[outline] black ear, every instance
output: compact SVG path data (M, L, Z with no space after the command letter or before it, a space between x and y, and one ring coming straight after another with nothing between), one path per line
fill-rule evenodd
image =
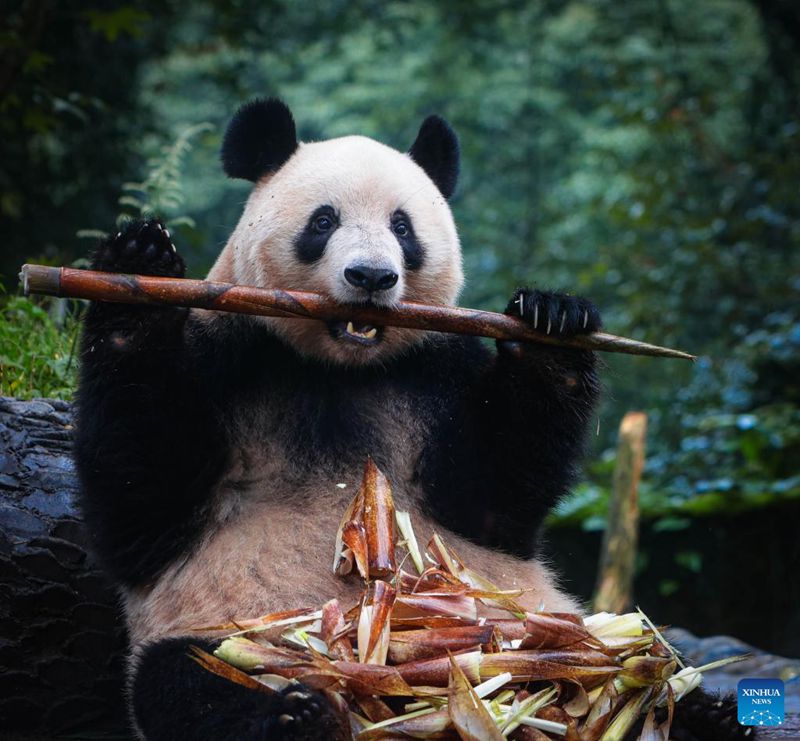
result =
M282 101L270 98L254 100L242 106L231 119L223 139L221 155L224 170L229 177L246 179L255 182L264 175L278 170L289 158L298 147L294 120L290 111Z
M409 150L409 154L414 161L421 166L446 198L450 198L454 192L459 172L459 159L460 153L458 139L454 131L445 120L438 116L433 115L426 118L422 124L416 139Z

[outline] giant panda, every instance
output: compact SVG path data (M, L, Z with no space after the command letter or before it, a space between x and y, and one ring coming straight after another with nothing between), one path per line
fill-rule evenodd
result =
M355 601L359 587L332 575L329 564L339 517L356 490L365 460L370 455L391 480L397 505L411 512L422 543L437 529L459 554L505 588L530 588L523 599L530 610L574 611L581 608L537 557L537 535L544 516L571 485L598 394L596 360L591 352L539 344L498 343L493 350L475 338L344 322L263 318L172 308L92 303L84 320L74 453L82 486L81 505L99 556L119 588L131 641L129 687L132 724L139 737L155 741L185 739L327 739L341 736L335 714L322 695L301 686L267 697L208 673L189 658L189 646L205 640L191 629L337 598ZM318 291L346 305L391 306L401 300L453 305L463 284L461 247L449 204L459 172L459 145L453 130L441 117L427 117L406 154L360 135L308 143L298 142L292 112L278 99L259 99L244 106L233 116L223 139L222 162L227 175L255 183L240 220L210 272L209 279L263 287ZM181 277L186 270L166 228L157 220L134 222L99 246L93 269ZM597 308L587 299L560 293L517 288L505 308L540 332L566 337L596 331L602 325Z

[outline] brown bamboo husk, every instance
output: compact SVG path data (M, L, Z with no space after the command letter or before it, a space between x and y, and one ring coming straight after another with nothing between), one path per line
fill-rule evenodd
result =
M562 612L525 612L510 595L467 565L439 534L434 534L424 551L426 559L415 575L403 569L406 557L412 550L413 528L406 528L401 542L385 517L367 510L393 511L392 487L371 460L367 463L363 484L346 510L338 531L333 571L342 575L339 565L347 544L342 534L353 524L367 532L377 523L389 540L374 536L358 542L362 564L373 564L375 552L385 559L388 551L399 551L379 580L371 577L371 566L360 574L365 586L358 604L344 612L335 598L318 609L294 609L214 627L236 628L210 656L196 650L192 656L208 670L248 687L262 681L275 691L291 680L328 693L357 740L417 738L512 739L583 741L620 741L642 717L655 729L654 706L667 707L669 716L659 727L660 737L668 737L674 704L699 684L698 672L715 666L678 670L680 659L643 613L582 615ZM485 609L504 611L506 617L483 617ZM426 623L408 624L417 615L425 616ZM359 578L354 569L342 578Z

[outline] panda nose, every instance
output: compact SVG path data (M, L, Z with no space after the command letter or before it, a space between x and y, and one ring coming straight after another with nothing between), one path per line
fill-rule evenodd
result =
M356 287L364 289L371 292L387 290L393 287L398 282L398 275L394 272L390 270L378 268L373 268L362 265L356 265L345 269L344 274L347 282Z

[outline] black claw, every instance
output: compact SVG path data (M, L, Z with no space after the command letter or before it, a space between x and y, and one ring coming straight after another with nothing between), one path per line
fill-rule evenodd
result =
M518 289L507 306L506 313L515 316L522 316L534 329L545 334L566 337L594 332L600 328L601 322L597 309L589 300L564 293L524 289Z

